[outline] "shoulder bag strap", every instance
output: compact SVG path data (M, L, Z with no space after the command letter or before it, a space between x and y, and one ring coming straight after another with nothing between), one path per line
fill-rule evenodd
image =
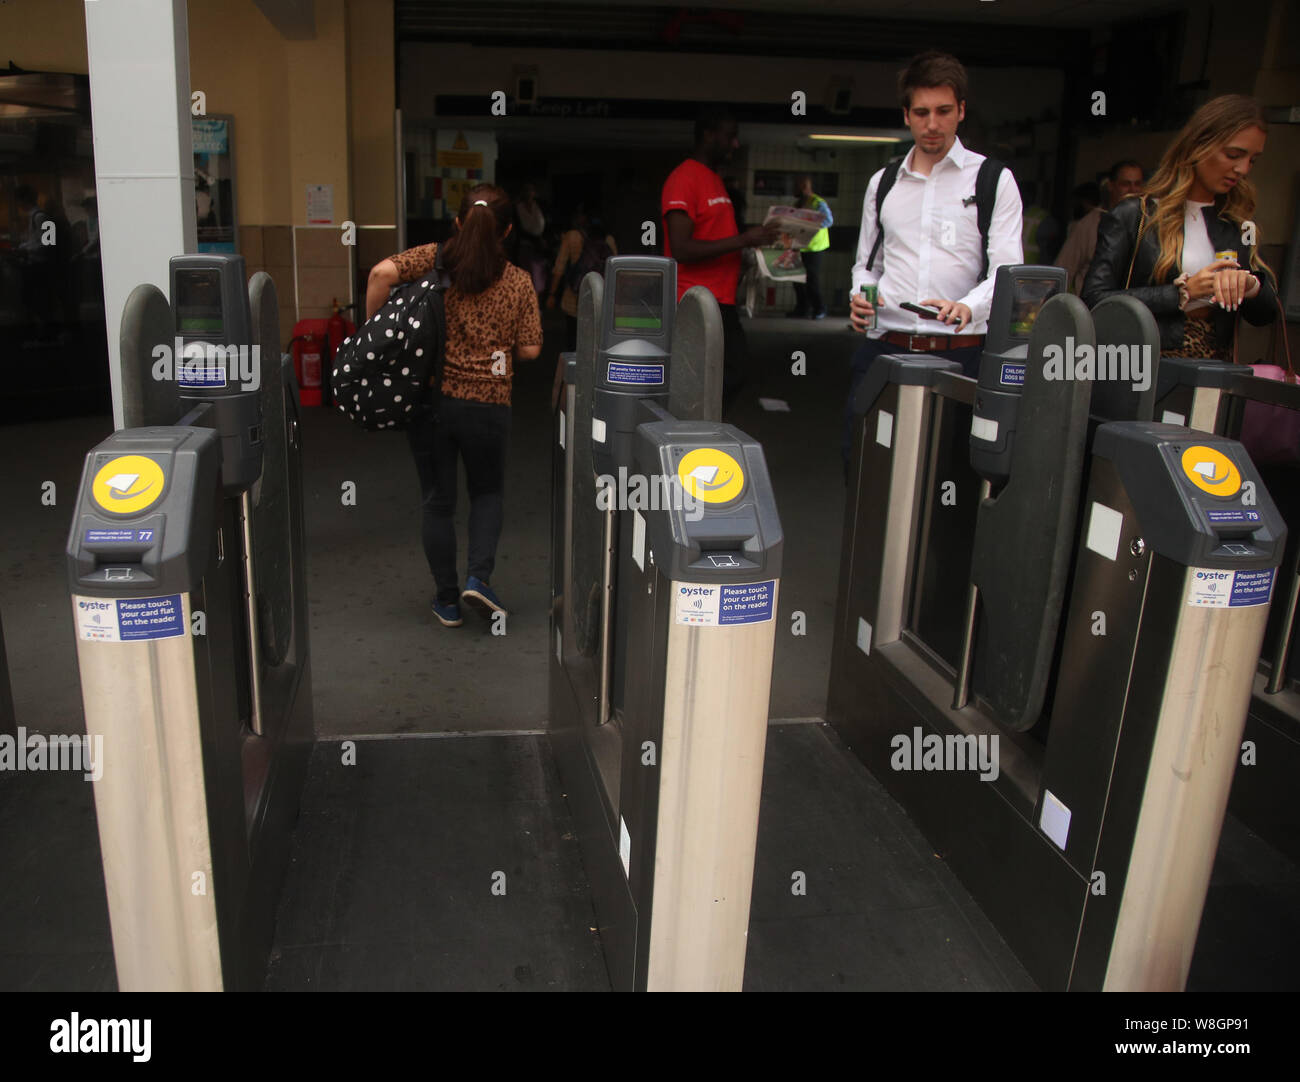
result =
M1125 289L1130 288L1132 274L1137 252L1146 227L1146 196L1140 196L1140 221L1126 278Z

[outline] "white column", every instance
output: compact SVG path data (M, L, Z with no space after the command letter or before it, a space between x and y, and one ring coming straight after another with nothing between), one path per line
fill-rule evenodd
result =
M93 132L106 317L115 427L122 426L120 326L124 301L137 284L148 281L169 293L168 261L172 255L196 252L196 236L186 0L85 0Z

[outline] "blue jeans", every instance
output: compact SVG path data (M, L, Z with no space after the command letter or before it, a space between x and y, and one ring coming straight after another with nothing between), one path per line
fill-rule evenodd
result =
M847 478L850 463L853 419L853 402L859 386L873 363L882 355L925 355L925 351L911 351L889 343L883 339L864 338L851 361L850 387L843 418L841 450ZM934 352L933 356L961 363L963 374L974 378L978 376L979 361L983 351L982 344L958 349Z

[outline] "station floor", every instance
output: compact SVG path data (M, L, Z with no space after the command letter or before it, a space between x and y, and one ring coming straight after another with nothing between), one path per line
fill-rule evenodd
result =
M507 636L495 636L472 615L455 631L430 622L430 579L419 544L418 492L404 437L363 433L335 414L311 410L306 420L306 497L315 723L317 736L265 986L268 990L421 989L597 990L609 987L579 851L546 735L550 393L556 353L548 348L540 360L517 370L505 531L493 584L511 612ZM852 338L834 318L823 321L751 321L750 384L730 420L764 443L786 537L779 618L805 613L806 635L778 634L745 987L754 990L867 990L1028 989L1034 986L988 921L900 808L823 723L844 492L837 440ZM111 990L115 981L91 786L76 775L0 772L0 990ZM0 458L7 466L9 513L0 518L0 595L18 725L46 733L84 732L62 554L84 453L112 429L107 417L0 427ZM1300 977L1300 868L1228 817L1188 984L1191 990L1295 989ZM339 770L338 742L358 739L358 767ZM807 872L807 895L790 894L791 869ZM806 355L807 375L791 374L793 352ZM489 892L496 871L506 872L505 896ZM339 499L346 481L356 484L356 506Z

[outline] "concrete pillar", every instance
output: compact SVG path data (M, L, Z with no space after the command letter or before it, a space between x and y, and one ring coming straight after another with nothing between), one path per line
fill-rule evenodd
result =
M115 427L123 427L123 412L119 332L124 302L134 286L148 281L169 292L168 261L172 255L196 252L196 232L186 0L85 0L90 88L106 316Z

